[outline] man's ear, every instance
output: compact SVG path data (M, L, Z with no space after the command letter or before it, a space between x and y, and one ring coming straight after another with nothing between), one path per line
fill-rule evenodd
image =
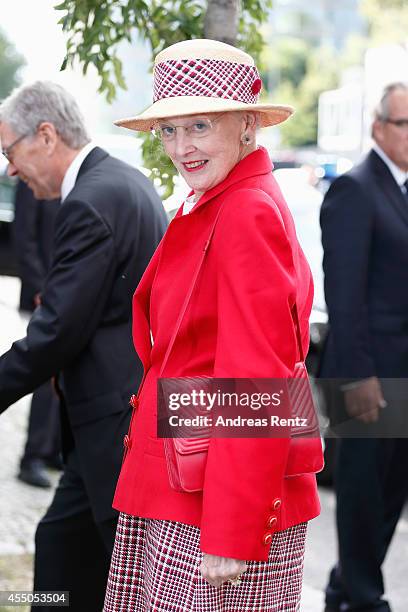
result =
M47 148L50 153L52 153L56 147L58 139L58 135L54 125L48 122L42 122L37 129L37 133L41 140Z
M372 125L371 134L373 139L380 144L383 142L383 138L384 122L383 122L378 119L375 119Z

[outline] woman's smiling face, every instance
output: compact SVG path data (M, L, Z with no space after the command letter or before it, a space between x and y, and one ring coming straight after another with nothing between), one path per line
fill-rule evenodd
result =
M175 117L158 121L158 125L162 133L163 144L166 152L183 178L195 193L200 195L223 181L237 163L255 148L254 142L249 146L245 146L240 139L245 132L247 120L243 112L227 112L222 114L209 114Z

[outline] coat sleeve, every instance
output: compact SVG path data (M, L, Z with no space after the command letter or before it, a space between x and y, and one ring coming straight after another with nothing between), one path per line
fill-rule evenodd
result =
M68 201L62 205L57 217L53 266L43 291L42 304L36 310L29 324L26 337L14 343L8 352L0 356L0 412L50 378L79 354L86 345L97 327L109 296L109 290L113 281L115 269L114 244L111 231L104 221L92 207L80 201Z
M274 378L291 376L296 359L296 341L290 308L296 297L296 284L292 250L277 207L265 194L249 191L236 194L237 201L226 201L214 237L213 247L217 252L218 327L214 377L233 377ZM289 439L265 438L240 439L212 438L210 444L206 469L201 527L201 547L204 552L246 560L267 560L270 545L263 543L264 534L279 530L279 520L274 528L267 528L274 499L281 498L281 487L288 453Z
M372 206L368 195L364 193L360 185L353 177L345 175L333 183L325 198L321 212L322 239L324 251L323 265L324 273L325 296L329 314L330 332L330 340L335 349L336 361L335 373L338 378L365 378L375 375L375 368L371 353L367 311L368 278L370 253L374 219Z

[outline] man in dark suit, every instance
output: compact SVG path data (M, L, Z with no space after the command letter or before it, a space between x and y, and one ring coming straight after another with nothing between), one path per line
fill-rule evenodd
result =
M335 181L326 195L321 212L321 222L324 253L325 290L330 329L322 359L320 376L327 379L339 379L328 396L333 428L340 436L335 477L339 562L332 570L326 592L326 611L390 611L389 603L383 598L384 588L381 567L408 493L406 470L408 458L407 422L408 330L408 84L396 83L387 87L376 110L372 131L374 146L362 163Z
M141 365L135 354L131 338L131 300L133 292L166 227L166 218L162 205L151 184L141 173L91 144L75 99L58 85L40 81L16 91L0 105L0 135L3 153L9 161L8 174L20 176L29 186L37 199L62 198L56 220L53 262L43 290L41 303L30 320L26 337L16 342L0 359L0 412L59 372L58 382L63 398L61 414L65 468L51 506L37 528L36 541L34 590L70 590L70 610L98 612L102 607L117 518L111 504L122 457L122 442L129 425L129 397L137 389L141 375Z
M21 280L20 303L20 310L30 315L39 303L44 282L51 265L55 219L59 209L60 200L37 200L28 186L21 179L17 185L14 207L13 240L19 275ZM60 453L61 449L58 398L51 381L47 381L35 390L31 402L25 448L20 463L18 478L27 484L45 488L52 487L47 472L46 467L61 468Z

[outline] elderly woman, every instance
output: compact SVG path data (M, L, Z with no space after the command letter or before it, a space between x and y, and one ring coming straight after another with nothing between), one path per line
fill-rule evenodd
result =
M125 445L125 456L114 501L120 515L104 610L216 612L299 610L307 522L320 512L314 473L291 473L287 468L291 442L289 438L210 439L202 491L178 491L170 484L163 439L157 437L157 382L159 377L289 378L308 343L308 321L313 295L311 272L296 238L293 220L274 179L267 151L256 144L257 125L265 127L280 123L293 113L290 107L257 103L261 82L252 58L238 49L216 41L194 40L175 44L156 56L154 75L154 104L139 116L118 121L118 125L141 131L155 130L161 137L164 149L192 191L170 225L134 295L134 344L144 366L144 378L137 396L133 398L134 413ZM296 334L293 310L296 304L300 333Z

